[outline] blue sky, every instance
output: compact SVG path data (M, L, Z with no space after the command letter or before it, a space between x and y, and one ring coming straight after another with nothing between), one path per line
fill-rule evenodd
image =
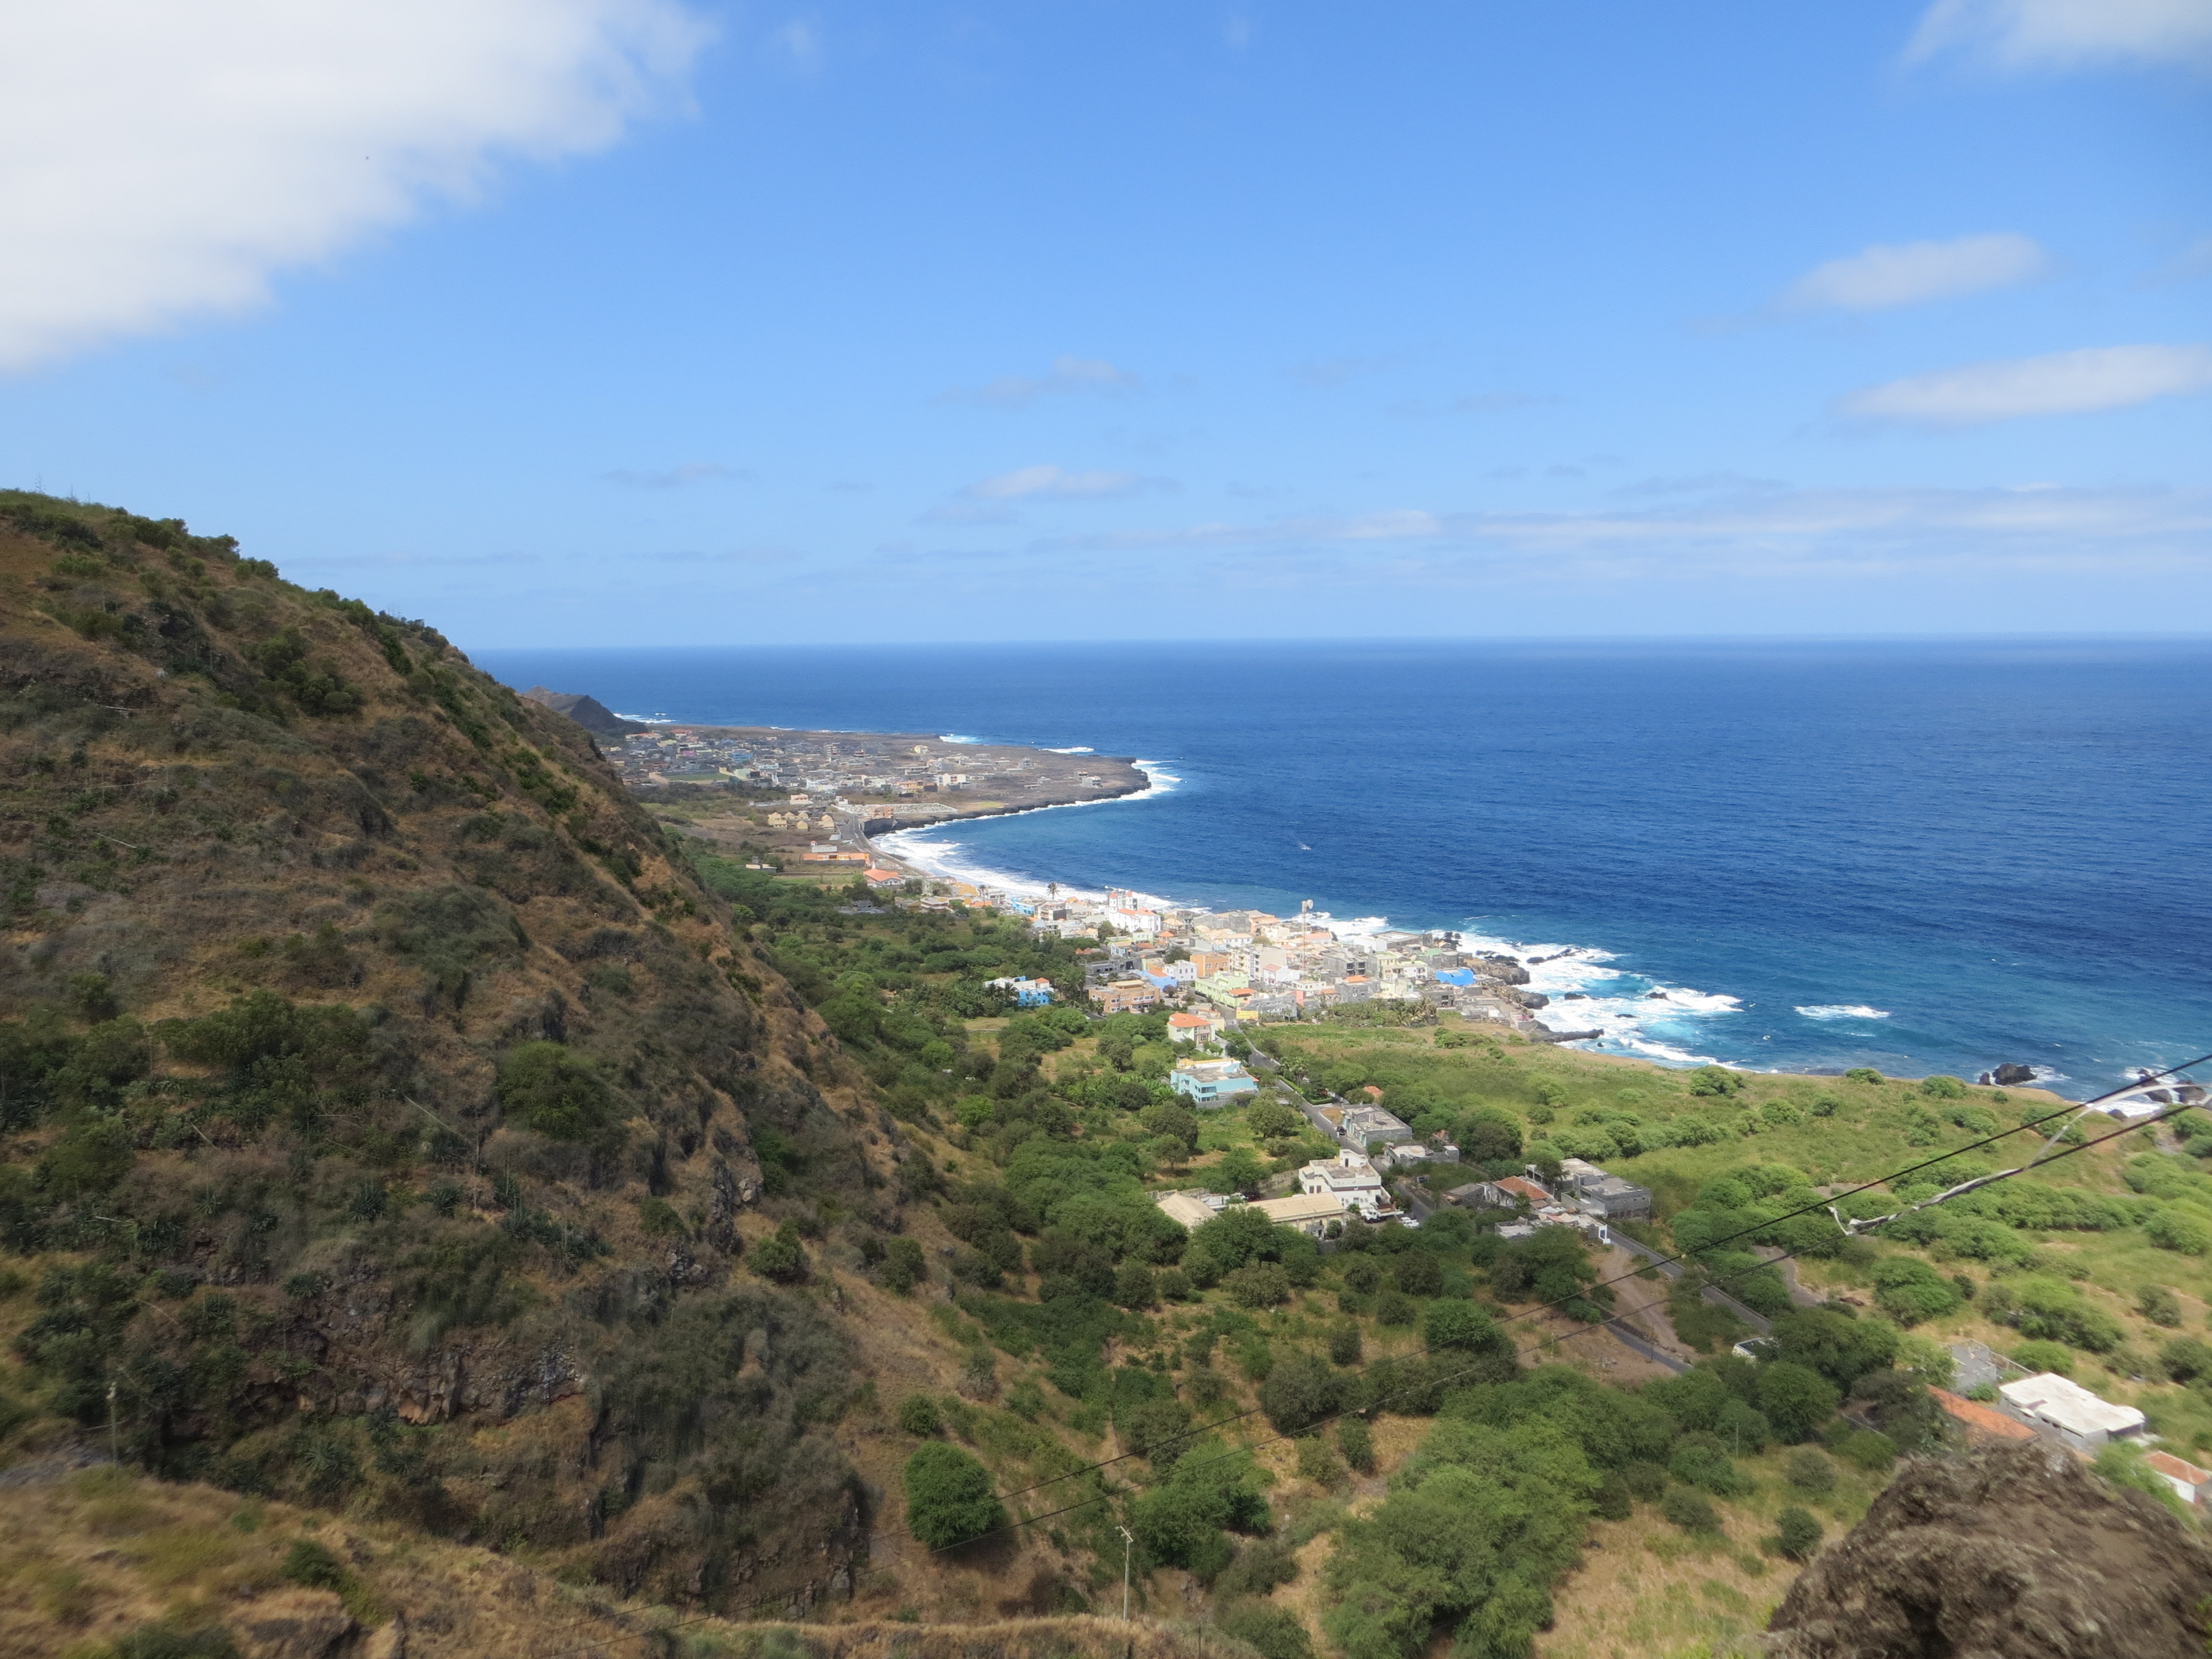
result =
M179 33L165 0L26 0L0 27L0 478L227 530L294 577L434 621L464 646L1162 637L2201 630L2212 611L2212 6L2201 0L1857 0L1216 5L1109 0L736 7L695 0L301 0L278 25L256 0L210 0Z

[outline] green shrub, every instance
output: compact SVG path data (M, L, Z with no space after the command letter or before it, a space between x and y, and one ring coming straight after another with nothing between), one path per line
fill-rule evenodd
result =
M2137 1304L2138 1312L2152 1323L2168 1328L2178 1327L2183 1319L2181 1305L2174 1292L2167 1287L2160 1285L2145 1285L2138 1293Z
M927 1395L917 1394L908 1397L901 1405L897 1415L897 1424L902 1432L921 1438L933 1437L941 1432L944 1424L936 1402Z
M2212 1347L2193 1338L2182 1337L2168 1341L2160 1351L2160 1365L2170 1379L2178 1383L2185 1383L2212 1376Z
M1345 1469L1327 1439L1314 1436L1297 1442L1297 1469L1299 1478L1326 1487L1335 1485L1342 1477Z
M338 1589L347 1582L347 1571L334 1553L320 1543L306 1538L295 1540L289 1549L280 1568L283 1577L294 1583L309 1589Z
M1330 1335L1328 1352L1332 1363L1345 1366L1356 1365L1360 1362L1363 1351L1362 1333L1358 1324L1347 1321L1334 1328Z
M902 1474L909 1528L917 1540L933 1550L952 1547L996 1530L1006 1522L1005 1510L993 1492L989 1474L977 1459L944 1441L933 1440L921 1446L908 1458Z
M1656 1463L1638 1460L1624 1464L1620 1472L1623 1481L1632 1496L1642 1501L1656 1502L1663 1496L1667 1487L1667 1474L1665 1469Z
M754 1272L779 1283L793 1283L805 1277L807 1270L807 1260L794 1222L788 1218L781 1224L775 1233L759 1242L748 1254L747 1261Z
M1884 1080L1882 1074L1876 1069L1869 1067L1853 1067L1844 1073L1844 1080L1869 1085L1881 1085Z
M1818 1550L1824 1535L1824 1528L1819 1520L1802 1507L1790 1506L1781 1510L1777 1517L1777 1543L1781 1553L1794 1560L1805 1560Z
M1924 1261L1902 1255L1881 1261L1873 1272L1876 1306L1907 1328L1927 1320L1943 1317L1956 1312L1964 1302L1956 1285Z
M2074 1352L2061 1343L2033 1340L2016 1344L2011 1356L2014 1363L2033 1372L2053 1372L2063 1376L2070 1375L2075 1358Z
M2212 1223L2193 1210L2178 1205L2162 1204L2144 1224L2143 1231L2158 1247L2191 1256L2202 1256L2212 1250Z
M1662 1513L1668 1521L1688 1531L1712 1534L1720 1530L1719 1517L1710 1500L1700 1492L1684 1486L1674 1486L1667 1491L1661 1503Z
M926 1259L920 1243L908 1237L894 1237L886 1243L884 1260L878 1270L880 1279L885 1288L898 1295L907 1295L927 1278Z
M495 1091L502 1109L510 1120L556 1140L582 1142L604 1139L619 1121L614 1096L587 1059L559 1042L541 1040L520 1043L501 1060Z
M1291 1609L1258 1601L1238 1599L1216 1612L1215 1625L1224 1635L1251 1646L1265 1659L1313 1659L1311 1639L1304 1625Z
M682 1237L688 1231L678 1211L665 1200L655 1197L647 1197L639 1201L638 1210L641 1230L650 1237Z
M1337 1425L1338 1443L1346 1462L1353 1471L1364 1474L1373 1474L1376 1464L1370 1427L1364 1418L1355 1415L1341 1418Z
M238 1659L239 1651L230 1634L221 1626L209 1626L191 1631L181 1631L167 1625L143 1625L122 1636L100 1650L102 1659Z
M1837 1477L1833 1464L1820 1452L1808 1446L1798 1448L1791 1452L1784 1465L1784 1477L1790 1485L1814 1496L1823 1495L1833 1490Z
M1935 1074L1923 1079L1920 1085L1920 1093L1931 1097L1954 1100L1966 1097L1966 1088L1961 1079L1946 1074Z
M1845 1436L1834 1449L1838 1455L1871 1473L1877 1473L1887 1469L1893 1462L1897 1455L1896 1444L1886 1435L1874 1431L1859 1431Z

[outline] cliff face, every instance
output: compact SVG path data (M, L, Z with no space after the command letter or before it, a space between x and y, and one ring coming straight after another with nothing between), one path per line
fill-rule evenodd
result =
M1770 1651L1782 1659L2202 1659L2212 1606L2212 1550L2152 1498L2108 1486L2070 1456L2039 1445L1912 1463L1841 1543L1820 1557L1793 1586L1770 1623Z
M0 1424L42 1409L108 1437L109 1391L125 1455L155 1470L405 1516L452 1535L557 1547L626 1589L711 1601L828 1579L858 1534L859 1486L819 1428L853 1382L845 1337L806 1298L741 1267L745 1246L777 1226L896 1229L892 1130L806 1012L599 759L582 727L489 681L430 629L290 585L227 541L105 508L0 493L0 1247L18 1261L0 1288L0 1333L15 1337Z

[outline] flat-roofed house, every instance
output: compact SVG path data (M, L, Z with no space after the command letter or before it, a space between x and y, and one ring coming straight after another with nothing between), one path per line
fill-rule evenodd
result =
M1332 1193L1302 1193L1297 1194L1258 1201L1252 1206L1277 1224L1291 1227L1316 1238L1323 1236L1328 1224L1343 1220L1346 1208Z
M1155 1200L1156 1206L1162 1212L1187 1228L1194 1230L1215 1218L1218 1212L1206 1203L1203 1196L1191 1192L1173 1192L1160 1195Z
M1333 1158L1307 1163L1299 1171L1300 1188L1305 1194L1331 1194L1345 1209L1356 1210L1369 1220L1395 1212L1395 1203L1370 1160L1348 1148Z
M2094 1454L2114 1440L2140 1438L2147 1426L2144 1413L2134 1407L2112 1404L2057 1373L2044 1373L1999 1386L2000 1397L2020 1416L2078 1452Z
M1234 1059L1192 1059L1176 1061L1168 1080L1172 1089L1200 1106L1212 1105L1238 1095L1257 1092L1258 1082Z
M1154 1006L1159 995L1150 981L1142 978L1123 978L1090 988L1088 995L1102 1013L1109 1014L1128 1012L1142 1012Z

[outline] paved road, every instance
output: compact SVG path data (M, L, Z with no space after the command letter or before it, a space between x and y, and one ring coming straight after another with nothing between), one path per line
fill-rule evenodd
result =
M1705 1286L1700 1297L1710 1305L1720 1307L1742 1320L1760 1334L1771 1334L1771 1322L1714 1285ZM1679 1279L1682 1271L1680 1264L1668 1260L1616 1229L1613 1238L1623 1249L1654 1264L1668 1279Z

